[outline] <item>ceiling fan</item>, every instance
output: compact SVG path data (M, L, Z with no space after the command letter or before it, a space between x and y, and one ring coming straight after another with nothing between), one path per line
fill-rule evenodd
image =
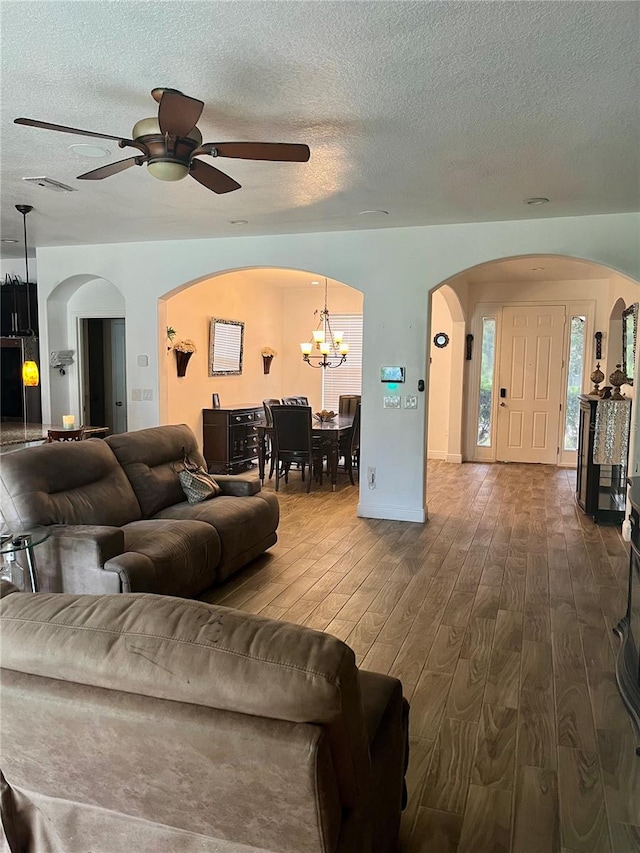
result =
M294 162L308 162L310 155L309 146L301 144L250 142L203 143L201 134L196 126L205 104L172 88L154 88L150 94L159 104L157 117L145 118L135 124L130 139L73 128L26 118L16 118L14 123L67 133L117 141L120 148L131 147L141 152L133 157L106 165L78 176L79 180L100 180L116 174L132 166L146 163L149 172L158 179L168 181L180 180L189 175L211 191L220 194L237 190L242 186L225 173L197 158L201 155L256 160Z

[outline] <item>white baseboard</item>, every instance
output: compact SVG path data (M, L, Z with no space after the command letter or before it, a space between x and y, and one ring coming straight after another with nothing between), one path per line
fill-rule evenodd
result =
M358 503L357 513L358 517L403 521L423 523L427 520L427 514L426 507L422 509L411 509L406 507L377 505L375 506L368 506L363 503Z
M428 459L445 461L451 463L462 464L462 454L450 454L445 451L435 450L431 450L426 453Z

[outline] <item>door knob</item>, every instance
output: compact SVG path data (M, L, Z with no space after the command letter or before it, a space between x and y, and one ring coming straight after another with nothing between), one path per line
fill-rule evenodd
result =
M123 406L123 402L119 401L118 400L115 404L116 406L121 407Z
M506 404L504 402L500 402L500 407L506 407Z

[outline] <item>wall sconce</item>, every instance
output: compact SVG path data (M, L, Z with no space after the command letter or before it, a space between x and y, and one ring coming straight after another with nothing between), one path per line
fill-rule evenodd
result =
M64 350L62 351L53 351L50 355L50 366L59 370L61 376L65 375L65 368L73 363L74 350Z
M474 338L473 334L466 334L466 360L472 360L472 346Z
M595 358L597 361L602 359L602 343L603 333L600 331L596 331L594 336L596 343Z

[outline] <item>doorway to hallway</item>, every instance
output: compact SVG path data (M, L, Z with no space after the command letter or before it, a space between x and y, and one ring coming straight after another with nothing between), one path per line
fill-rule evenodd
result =
M99 426L108 426L111 433L119 433L127 431L127 422L125 322L124 318L81 318L80 323L80 340L82 356L82 418L84 423Z

